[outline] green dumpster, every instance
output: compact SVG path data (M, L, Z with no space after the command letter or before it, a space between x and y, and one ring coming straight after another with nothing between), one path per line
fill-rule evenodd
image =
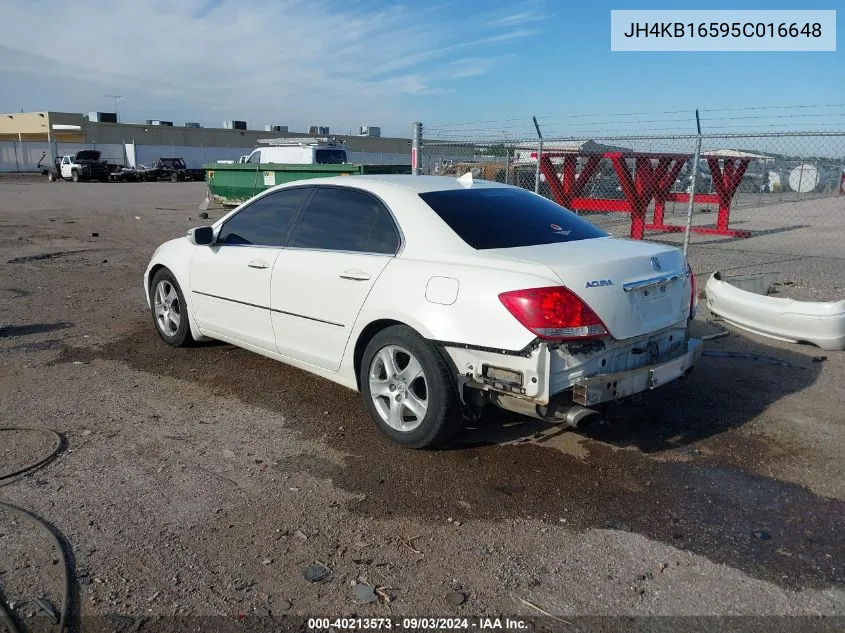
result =
M411 165L316 164L269 164L239 163L235 164L215 163L204 166L208 188L214 201L225 206L236 206L268 188L288 182L313 178L367 174L411 174Z

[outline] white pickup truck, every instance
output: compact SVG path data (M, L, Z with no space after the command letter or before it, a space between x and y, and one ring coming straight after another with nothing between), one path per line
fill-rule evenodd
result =
M97 150L82 150L72 155L66 155L56 159L56 168L47 172L48 181L53 182L59 179L68 180L75 182L97 180L101 182L108 182L110 170L107 162L101 160L101 152Z

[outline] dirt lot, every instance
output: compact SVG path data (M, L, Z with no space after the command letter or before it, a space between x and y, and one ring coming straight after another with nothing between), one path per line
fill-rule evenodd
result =
M400 449L378 435L354 392L222 343L174 351L159 341L144 306L140 278L154 246L196 224L203 183L53 184L21 179L0 181L0 425L56 429L65 439L56 461L1 488L0 498L45 518L63 538L72 566L71 624L111 613L129 617L110 621L129 630L161 616L214 616L233 623L240 615L311 616L538 616L541 610L560 618L546 622L577 628L578 616L654 616L845 615L845 354L779 343L737 332L707 343L707 355L689 378L610 409L607 422L577 434L493 412L481 423L467 427L448 450L418 452ZM40 596L61 603L59 557L30 525L0 511L0 596L26 626L47 622L32 602ZM50 440L45 434L0 432L0 473L49 450ZM755 249L754 237L741 249L712 249L692 262L700 274ZM355 581L379 588L378 602L355 603ZM781 618L765 622L765 630L792 630L803 619ZM326 566L329 577L309 583L302 571L311 564ZM765 253L777 253L777 235L766 235ZM829 292L843 278L830 268ZM712 630L728 630L727 620L711 620ZM713 331L702 313L697 329ZM753 619L733 621L743 631Z

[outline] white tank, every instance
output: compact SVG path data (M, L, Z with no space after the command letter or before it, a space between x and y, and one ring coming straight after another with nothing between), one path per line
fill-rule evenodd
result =
M827 185L828 181L828 175L826 170L818 166L808 163L804 163L793 169L789 172L788 182L790 190L802 193L807 193L824 189Z

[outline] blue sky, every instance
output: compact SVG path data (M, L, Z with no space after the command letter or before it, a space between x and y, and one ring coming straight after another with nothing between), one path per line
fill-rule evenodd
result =
M3 0L7 19L0 29L0 111L52 109L87 112L112 108L106 94L125 95L119 105L122 120L166 119L218 126L223 119L246 119L252 128L275 122L299 129L308 124L329 124L334 132L345 132L362 124L381 125L386 134L408 135L411 121L418 118L431 128L455 122L498 121L477 127L514 135L531 133L530 115L539 115L547 135L563 135L591 129L634 130L681 126L695 107L706 109L845 103L844 53L630 53L609 51L610 9L688 9L682 2L565 2L561 0L427 2L415 0L400 3L377 0L224 0L144 1L106 5L70 3L60 0ZM731 125L818 127L819 122L845 129L845 106L840 108L750 111L761 119L718 121L731 113L703 112L704 125L722 128ZM837 2L728 1L710 0L707 9L835 9ZM618 117L629 112L654 112L654 116ZM608 117L564 118L583 114ZM75 51L71 64L66 51Z

